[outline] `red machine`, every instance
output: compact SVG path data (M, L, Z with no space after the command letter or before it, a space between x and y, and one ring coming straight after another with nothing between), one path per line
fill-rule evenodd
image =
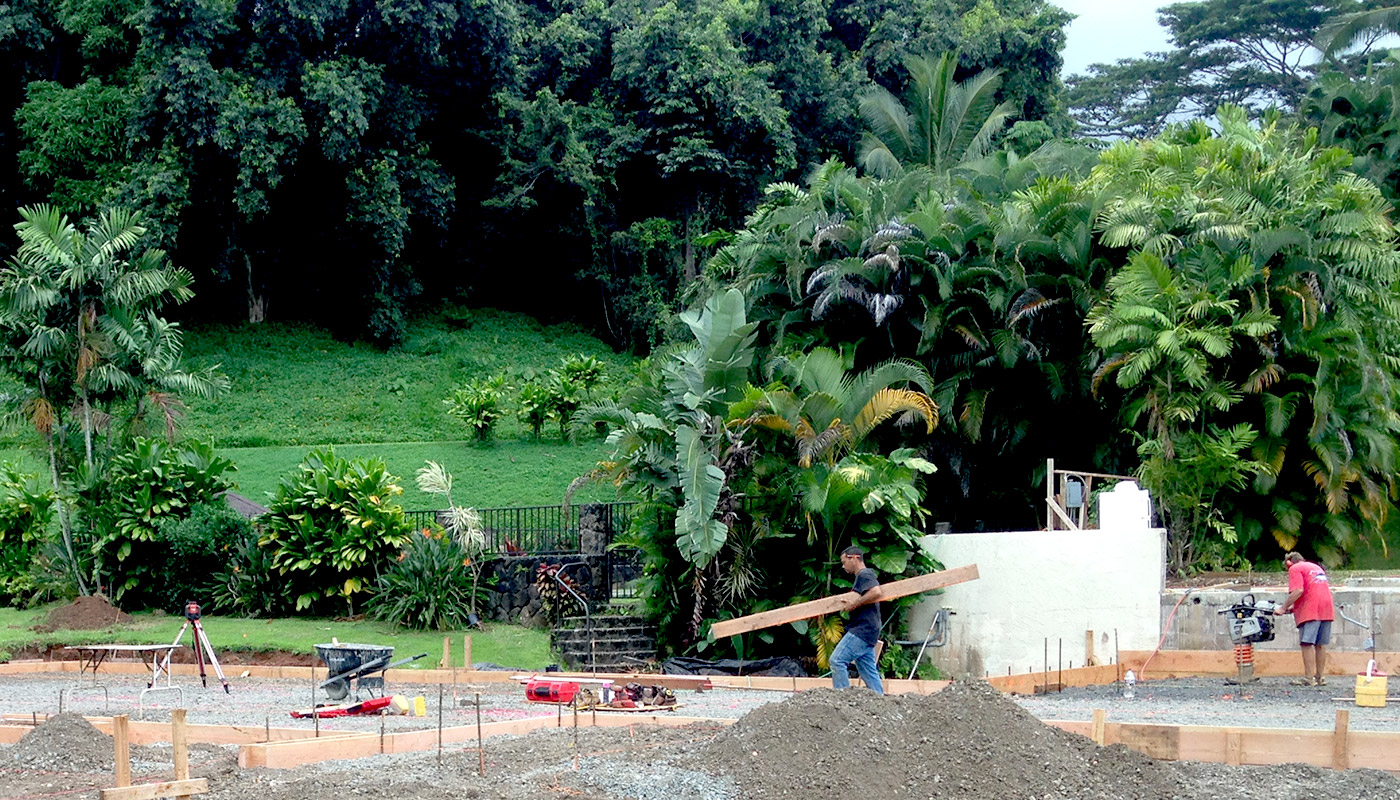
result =
M532 679L526 685L526 696L528 701L536 702L566 704L571 703L579 692L579 683L567 681L551 681Z

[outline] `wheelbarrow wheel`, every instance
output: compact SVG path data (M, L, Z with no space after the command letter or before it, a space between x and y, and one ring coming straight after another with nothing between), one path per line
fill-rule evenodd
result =
M341 678L329 683L324 687L329 698L336 701L342 700L348 696L350 687L348 679Z

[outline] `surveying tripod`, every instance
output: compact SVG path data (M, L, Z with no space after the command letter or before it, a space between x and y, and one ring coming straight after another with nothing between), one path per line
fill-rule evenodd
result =
M173 644L178 645L187 629L193 628L194 642L192 646L195 652L200 672L201 682L207 689L207 678L205 666L205 654L221 682L226 693L230 693L230 686L216 657L215 652L200 621L201 609L197 603L188 600L184 608L185 620ZM167 653L163 666L167 673L171 655Z

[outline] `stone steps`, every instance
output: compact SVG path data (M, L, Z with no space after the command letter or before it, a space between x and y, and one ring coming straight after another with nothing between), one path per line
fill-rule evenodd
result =
M606 670L631 668L656 658L655 629L639 616L617 616L605 615L592 618L592 630L586 617L569 617L561 621L561 626L553 631L552 640L562 659L573 669Z

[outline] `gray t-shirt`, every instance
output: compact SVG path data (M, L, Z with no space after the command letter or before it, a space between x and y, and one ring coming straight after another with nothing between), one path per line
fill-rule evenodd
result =
M850 616L845 633L854 634L871 646L877 643L882 625L882 619L878 602L860 606L850 612ZM858 572L855 577L852 590L863 595L880 585L874 569L867 567Z

